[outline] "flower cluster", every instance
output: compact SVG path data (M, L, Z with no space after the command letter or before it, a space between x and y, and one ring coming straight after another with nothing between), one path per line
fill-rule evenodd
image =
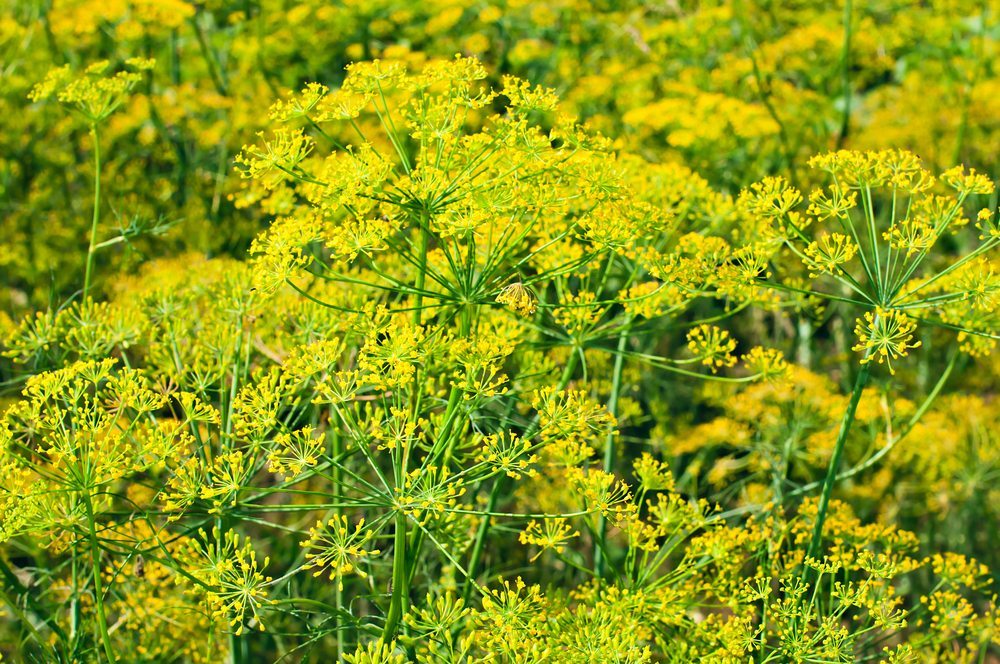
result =
M996 531L1000 518L996 341L1000 338L1000 273L995 154L1000 147L997 11L974 3L677 3L493 0L376 1L79 0L20 4L0 20L5 66L0 125L0 660L187 663L327 660L363 664L415 662L990 662L1000 657Z

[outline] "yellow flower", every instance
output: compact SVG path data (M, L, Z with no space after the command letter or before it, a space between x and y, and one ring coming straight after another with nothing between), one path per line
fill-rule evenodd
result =
M856 254L858 250L857 244L848 236L840 233L823 234L818 240L811 243L804 249L806 267L815 273L833 273L843 270L841 266L849 262ZM813 278L818 275L812 274Z
M887 364L891 373L895 374L891 361L907 355L907 350L921 346L921 341L913 342L913 334L916 326L903 311L892 309L888 310L880 308L873 312L866 312L863 317L856 320L855 333L859 341L852 349L866 353L861 361L863 365L873 361Z
M553 518L542 521L531 520L524 531L519 536L521 543L526 545L531 544L539 547L539 551L530 559L533 563L545 550L551 549L559 555L563 552L567 543L580 534L571 528L565 518Z
M497 303L509 306L515 312L523 316L529 316L535 313L537 308L536 303L536 299L530 290L521 283L517 282L503 288L496 298Z
M372 530L366 530L364 519L359 520L352 530L345 516L334 516L324 523L321 519L309 531L309 536L302 544L307 562L305 569L316 569L313 575L318 576L328 572L330 580L336 580L339 588L343 589L343 575L353 573L362 578L366 578L367 574L359 564L366 559L380 554L380 550L365 548L375 534Z
M702 324L690 330L687 336L687 346L694 357L714 372L721 367L730 367L736 364L737 359L733 352L736 347L736 341L730 337L729 332L713 325Z

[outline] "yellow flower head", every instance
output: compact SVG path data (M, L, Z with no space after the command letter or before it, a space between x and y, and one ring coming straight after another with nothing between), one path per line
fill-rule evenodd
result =
M496 298L496 302L507 306L520 315L526 317L534 314L537 308L536 303L536 299L532 292L521 283L517 282L504 287Z
M919 347L922 342L913 340L913 332L916 328L916 324L912 322L906 314L899 310L878 308L875 312L866 312L864 317L856 320L855 333L859 340L852 350L865 352L861 364L866 364L874 360L880 364L884 362L888 365L891 373L895 373L891 361L907 355L908 349Z
M733 352L736 347L736 342L727 331L712 325L702 324L692 329L687 335L688 343L688 348L695 358L714 372L721 367L730 367L736 364L737 359Z

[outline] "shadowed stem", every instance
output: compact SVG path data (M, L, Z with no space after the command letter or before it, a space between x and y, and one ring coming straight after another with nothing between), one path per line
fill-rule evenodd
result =
M843 106L840 131L837 140L837 149L842 148L849 134L852 99L850 77L850 70L851 62L850 58L852 34L852 0L846 0L844 8L843 22L844 26L844 39L842 57L842 82Z
M617 346L617 350L613 370L612 385L608 405L611 415L617 418L618 414L618 405L624 361L624 352L629 338L630 326L627 322L620 333ZM607 527L607 517L602 513L599 520L598 533L598 538L595 542L594 549L595 573L598 578L603 577L606 564L604 549ZM615 438L615 429L613 428L609 431L606 441L603 465L604 473L612 473L616 450L614 444Z
M814 558L818 556L822 538L823 528L827 513L831 494L838 478L838 473L845 444L855 417L857 408L862 394L869 378L871 368L870 355L866 354L854 385L847 410L844 415L823 485L815 523L810 544L806 555Z
M94 585L94 601L98 622L98 627L106 656L109 662L113 664L116 660L108 631L104 607L104 594L100 568L100 548L97 537L95 525L95 519L91 495L87 491L84 496L89 530L89 536L92 552L92 569Z
M382 635L382 641L388 645L395 637L408 600L410 575L407 564L407 516L397 505L395 517L391 590L390 605ZM422 323L423 303L422 293L425 285L427 256L430 244L429 218L427 212L422 210L418 224L420 236L420 246L416 277L413 316L414 325L418 326ZM402 488L407 469L398 466L405 465L405 455L400 455L395 474L396 487ZM416 381L419 376L419 371L415 380L413 394L418 395ZM414 545L414 550L418 550L418 545ZM451 399L448 406L452 406Z
M404 605L405 597L408 593L408 575L406 565L406 548L407 538L406 515L401 509L397 508L395 523L391 597L389 610L382 636L383 643L389 644L395 636L400 622L405 609Z
M100 178L101 170L99 133L96 123L91 125L90 132L93 140L94 162L94 191L93 214L89 240L83 290L83 300L89 295L94 256L97 249L97 232L99 223L101 188Z

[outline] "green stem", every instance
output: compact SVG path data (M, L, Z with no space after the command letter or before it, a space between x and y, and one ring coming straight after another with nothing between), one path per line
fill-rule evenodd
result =
M827 513L831 494L837 479L839 467L848 435L855 418L857 408L870 374L871 361L864 361L855 382L847 410L844 415L822 489L815 523L810 544L806 555L814 558L818 555L821 544L824 523ZM865 360L870 358L866 353Z
M396 506L393 556L391 598L382 637L383 642L390 643L395 637L402 617L405 612L409 589L410 574L407 568L407 516ZM426 211L422 211L418 223L418 229L421 235L416 277L413 313L414 324L418 326L422 323L422 294L426 278L426 263L430 240L429 219ZM396 487L401 488L407 469L398 467L395 470ZM420 390L415 378L412 398L416 399Z
M477 533L464 587L463 598L465 602L469 602L469 598L474 582L474 576L482 555L487 533L489 529L490 519L489 515L483 515ZM498 476L495 480L488 499L486 510L487 514L495 511L502 485L502 476Z
M840 131L837 140L837 149L842 148L847 138L850 126L850 119L852 100L850 77L852 26L852 0L846 0L844 8L843 20L844 26L844 37L842 57L842 84L843 106Z
M71 643L76 641L80 618L79 591L79 585L78 544L74 542L71 549L71 570L72 596L70 608L70 631Z
M426 211L421 213L419 223L419 229L421 236L416 278L414 287L416 291L414 298L414 322L417 326L421 324L422 310L422 293L425 287L426 279L426 264L430 241L429 216Z
M223 96L229 96L228 87L225 75L220 68L198 20L198 16L192 16L190 20L195 35L202 55L206 63L210 77L218 93Z
M337 584L335 590L335 605L337 612L337 621L338 625L336 646L338 663L343 660L344 631L341 627L342 620L343 594L340 584ZM344 452L344 444L339 428L331 426L331 459L341 459ZM332 470L333 495L341 495L344 487L343 472L340 464L335 464ZM336 507L335 511L338 516L343 516L345 510L341 507ZM335 412L331 409L329 420L332 425L336 416Z
M620 332L613 371L612 384L608 405L611 415L617 418L618 414L619 391L620 391L624 360L624 353L629 337L630 327L627 323ZM598 537L594 545L595 572L598 579L603 577L606 565L604 550L607 527L607 521L603 512L599 518ZM615 429L610 429L606 439L603 467L604 472L610 474L613 470L616 449L614 444L615 438Z
M231 629L228 635L230 650L230 664L242 664L243 660L242 655L241 640Z
M99 133L96 123L91 125L90 131L93 141L94 163L94 193L93 212L85 272L83 291L83 298L86 299L89 293L93 266L93 261L97 248L97 234L99 222L101 189L100 176L101 170Z
M407 538L406 515L397 508L395 525L392 584L390 606L382 636L383 642L387 644L393 640L397 632L400 621L405 610L405 601L408 594L408 576L406 568L406 542Z
M952 353L947 365L933 388L899 433L893 437L891 436L884 446L864 461L838 474L836 480L838 482L851 478L865 471L874 466L897 446L908 435L934 402L940 393L944 385L955 367L960 355L957 350ZM820 487L822 482L816 481L802 486L785 494L785 498L791 498L808 493Z
M409 591L410 574L407 563L407 521L406 516L398 507L396 508L390 605L381 639L387 644L395 638L402 617L405 612ZM416 277L413 313L414 324L418 326L422 323L422 293L426 280L426 263L430 240L429 219L426 211L422 211L418 223L418 229L421 235ZM395 472L396 487L401 488L406 474L406 468L396 467ZM417 407L419 371L415 378L412 392L414 412ZM401 455L399 465L405 464L405 456Z
M458 411L458 407L461 400L461 390L453 385L450 392L443 426L438 438L445 444L442 466L447 468L450 463L453 452L458 439L458 435L452 436ZM460 319L459 338L463 340L469 337L472 329L472 310L470 305L463 305Z
M929 394L899 434L887 441L886 445L864 462L839 474L836 480L840 481L854 476L872 467L892 450L913 428L922 417L937 397L955 367L959 354L957 350L952 353L946 368Z
M95 519L92 500L88 491L84 496L87 515L90 541L92 553L92 569L94 585L94 599L99 629L106 657L110 663L114 663L116 660L108 631L104 607L103 586L100 569L100 555L101 551L96 534Z

